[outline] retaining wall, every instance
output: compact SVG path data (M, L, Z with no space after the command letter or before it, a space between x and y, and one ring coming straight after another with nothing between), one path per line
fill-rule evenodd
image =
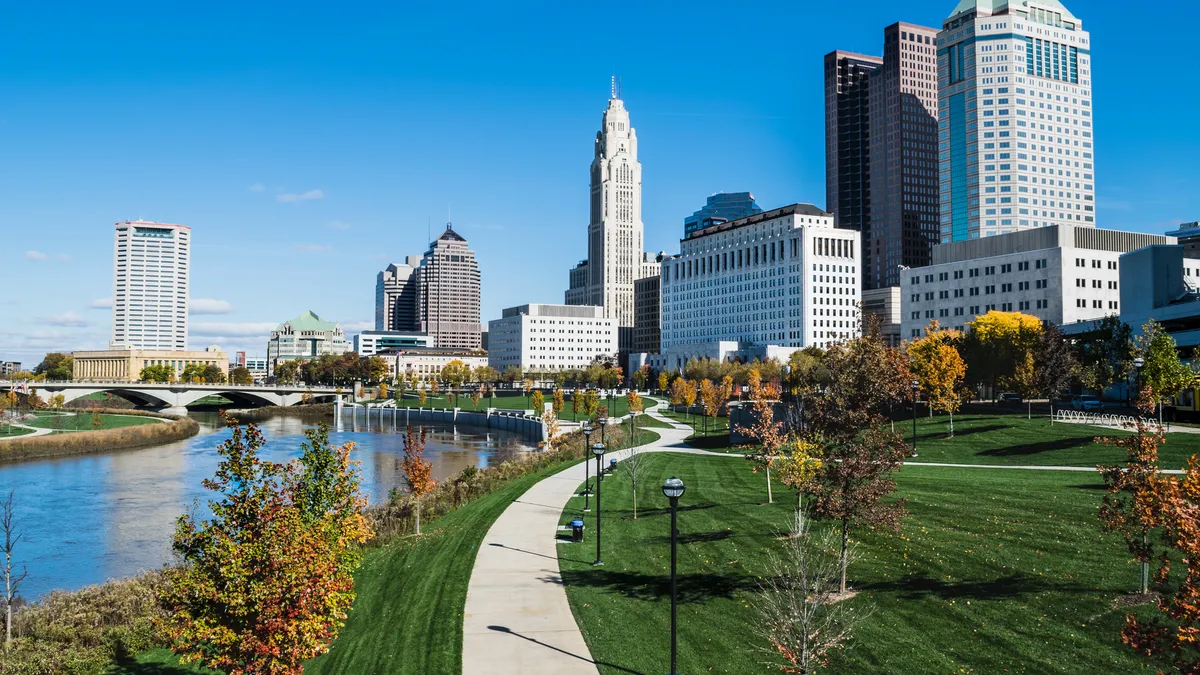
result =
M335 427L345 429L356 425L365 428L372 428L377 425L392 425L399 427L412 423L442 423L505 430L520 434L531 443L542 443L546 437L545 425L541 419L516 412L493 409L477 412L457 409L413 408L373 408L337 406L335 410Z

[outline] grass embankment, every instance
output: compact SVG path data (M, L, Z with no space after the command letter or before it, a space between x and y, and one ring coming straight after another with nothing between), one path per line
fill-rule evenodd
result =
M13 426L10 424L0 425L0 438L6 439L11 438L15 438L30 434L35 433L34 429Z
M191 437L199 432L199 426L194 420L184 417L178 417L143 411L103 410L98 412L102 415L134 415L165 420L165 423L143 424L75 433L57 433L25 438L16 438L0 443L0 462L56 457L133 448L172 442Z
M522 393L518 395L511 392L499 393L496 398L482 397L477 407L468 394L456 395L453 401L445 394L428 394L424 406L420 404L417 394L410 391L405 393L403 398L396 402L399 407L449 408L456 407L462 410L473 411L484 411L491 407L501 410L531 410L531 399ZM629 413L626 397L620 396L611 400L607 398L599 399L599 405L609 406L609 416L623 416ZM577 418L581 420L587 417L586 413L582 410L576 415L572 412L570 391L564 389L564 407L560 417L563 421L573 421ZM649 397L643 397L643 406L648 407L657 402ZM553 397L552 392L543 391L544 402L551 402Z
M1119 538L1100 534L1095 510L1103 491L1097 474L913 467L898 474L899 496L909 500L900 535L855 531L860 557L848 575L860 595L848 601L872 613L858 626L851 650L835 655L825 673L950 673L1038 673L1155 672L1119 642L1123 611L1113 611L1113 599L1136 588L1137 571ZM599 569L572 559L590 560L595 540L560 548L560 563L571 607L602 673L651 673L667 671L669 624L669 514L659 486L670 475L680 476L688 485L679 512L679 672L772 673L755 647L766 644L755 632L759 577L767 573L767 552L780 548L777 538L789 525L795 501L792 492L776 487L776 504L765 505L764 477L751 473L748 463L733 458L654 454L639 490L639 520L631 520L630 482L620 472L604 481L604 566ZM579 514L574 503L562 520L583 516L590 534L595 514Z
M296 417L333 420L335 404L331 403L322 403L318 404L284 406L264 406L256 408L230 409L225 412L241 421L250 422L260 421L274 417Z
M655 418L645 414L639 414L635 419L636 425L640 428L672 428L670 424L661 421Z
M162 419L149 416L125 412L119 414L105 413L98 414L94 417L90 412L72 412L38 411L36 420L28 421L26 425L38 428L51 429L56 433L70 433L111 429L148 424L163 423Z

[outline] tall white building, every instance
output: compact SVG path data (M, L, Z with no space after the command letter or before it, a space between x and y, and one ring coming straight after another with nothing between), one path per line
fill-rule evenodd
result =
M416 272L423 259L419 256L407 256L405 263L392 263L377 275L375 310L375 331L414 331L419 327L418 304L419 289L416 280Z
M1095 207L1090 40L1079 19L1056 0L961 0L937 35L938 71L941 242L945 243L1058 224L1095 226Z
M731 341L741 349L770 345L791 348L822 346L858 335L858 310L861 269L858 231L834 228L834 216L808 204L795 204L695 231L681 242L681 255L662 262L661 352L668 368L676 368L688 358L726 352L711 345Z
M933 265L901 271L902 338L919 337L932 319L944 327L963 329L966 323L991 310L1021 312L1060 326L1121 313L1121 255L1146 246L1173 243L1171 237L1072 225L1057 225L995 237L944 244L933 247Z
M590 217L588 231L588 258L570 272L570 289L565 293L565 303L572 305L590 305L603 307L605 317L616 320L618 326L632 328L634 324L634 281L651 269L643 263L643 224L641 218L642 172L637 153L637 137L623 102L614 88L595 140L590 176Z
M190 260L190 228L186 226L139 221L115 223L113 301L113 321L110 347L149 350L182 351L187 349Z
M501 372L511 366L517 366L524 371L550 371L585 368L598 357L614 357L618 350L618 331L615 319L604 317L603 308L596 306L529 304L503 310L502 318L489 321L489 365Z

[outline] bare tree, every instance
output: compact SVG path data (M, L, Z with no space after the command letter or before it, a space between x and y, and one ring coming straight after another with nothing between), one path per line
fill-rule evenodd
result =
M782 540L782 550L769 556L769 572L763 584L755 630L767 645L758 648L769 655L766 664L782 672L808 675L824 664L830 652L846 646L857 623L869 615L869 611L854 607L840 591L840 536L834 527L817 534L810 533L809 520L801 509L797 509L790 535Z
M5 647L8 648L12 639L12 611L14 602L18 595L20 586L27 574L27 569L23 566L20 574L14 574L13 553L22 536L17 530L15 519L14 497L15 489L12 489L5 500L0 503L0 534L3 538L3 545L0 551L4 557L3 569L4 585L5 626L6 630Z
M630 479L631 484L633 507L633 519L637 520L637 490L641 479L646 473L645 446L630 446L627 458L618 465Z

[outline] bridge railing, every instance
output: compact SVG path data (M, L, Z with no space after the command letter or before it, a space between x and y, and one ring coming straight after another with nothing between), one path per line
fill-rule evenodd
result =
M310 391L324 393L351 393L352 387L312 386L301 384L264 384L256 383L247 385L223 383L159 382L133 382L126 380L97 380L91 379L83 381L67 380L8 380L0 379L0 386L6 387L13 384L26 384L32 387L61 386L86 387L100 386L145 387L179 387L225 389Z

